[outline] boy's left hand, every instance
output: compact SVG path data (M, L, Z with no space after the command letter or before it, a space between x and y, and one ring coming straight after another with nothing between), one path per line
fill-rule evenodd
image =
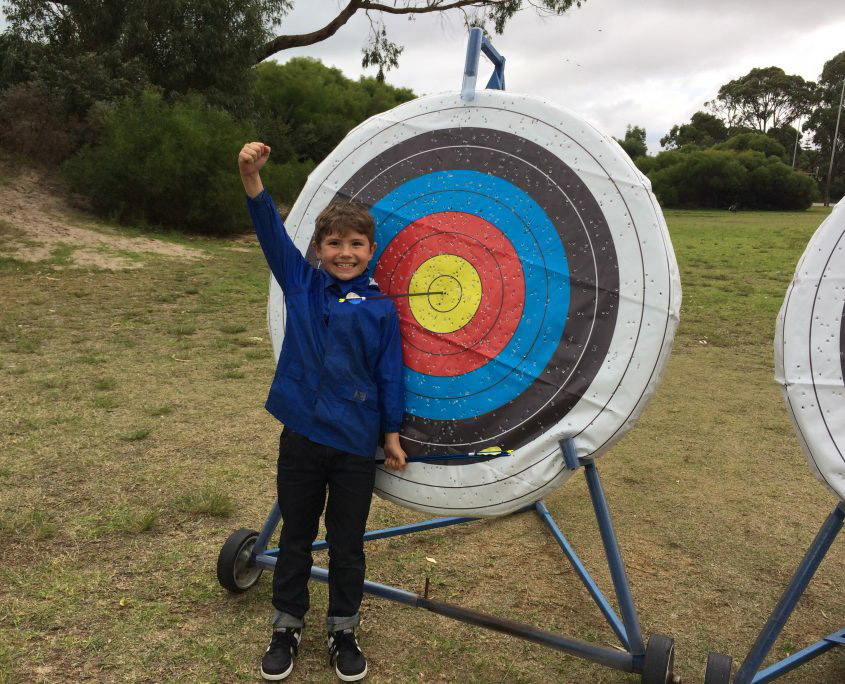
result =
M406 463L406 455L400 444L399 437L399 433L385 433L384 451L385 457L385 467L395 470L404 470Z

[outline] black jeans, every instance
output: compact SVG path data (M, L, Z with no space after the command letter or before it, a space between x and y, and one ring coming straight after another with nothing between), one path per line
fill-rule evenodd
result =
M329 625L334 617L357 617L363 594L365 563L363 539L372 496L375 474L374 460L315 443L291 430L285 429L281 435L277 475L277 494L283 522L280 536L279 553L274 571L272 603L277 610L297 618L303 618L309 608L308 581L312 564L311 546L317 535L319 520L325 506L326 539L329 545Z

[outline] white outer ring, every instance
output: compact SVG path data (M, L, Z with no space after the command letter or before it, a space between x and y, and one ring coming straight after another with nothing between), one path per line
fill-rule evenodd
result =
M587 392L560 422L510 456L467 466L410 464L401 475L380 468L375 489L383 497L413 509L434 513L484 516L505 514L537 500L570 477L563 465L558 444L563 437L574 436L579 457L601 455L632 426L655 389L667 362L679 315L681 292L677 266L665 222L647 178L639 172L618 144L572 113L537 97L488 90L477 92L475 101L466 105L455 92L420 98L370 119L355 128L313 172L285 222L294 242L304 253L310 242L316 215L363 164L405 139L433 130L463 126L500 130L524 137L548 149L576 173L600 205L612 234L619 267L620 296L617 323L606 359ZM272 278L267 317L277 360L284 332L284 308L281 290Z
M840 357L842 316L845 303L845 199L842 199L816 231L800 259L777 319L775 341L775 378L781 385L793 425L811 470L819 480L845 501L845 388Z

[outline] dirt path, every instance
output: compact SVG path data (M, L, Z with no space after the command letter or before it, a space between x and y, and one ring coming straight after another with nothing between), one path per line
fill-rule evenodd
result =
M55 256L57 249L69 249L68 261L72 267L94 267L112 270L143 268L143 262L127 256L126 252L151 253L189 260L206 258L206 253L202 250L144 237L129 237L110 231L108 227L84 219L71 209L59 187L35 171L27 170L0 183L0 255L31 262L44 261Z

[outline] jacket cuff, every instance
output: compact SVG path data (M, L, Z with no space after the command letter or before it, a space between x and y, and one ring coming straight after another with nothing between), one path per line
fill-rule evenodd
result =
M267 191L266 187L261 190L259 194L254 197L251 197L245 193L243 193L248 203L251 202L259 203L260 202L264 202Z

